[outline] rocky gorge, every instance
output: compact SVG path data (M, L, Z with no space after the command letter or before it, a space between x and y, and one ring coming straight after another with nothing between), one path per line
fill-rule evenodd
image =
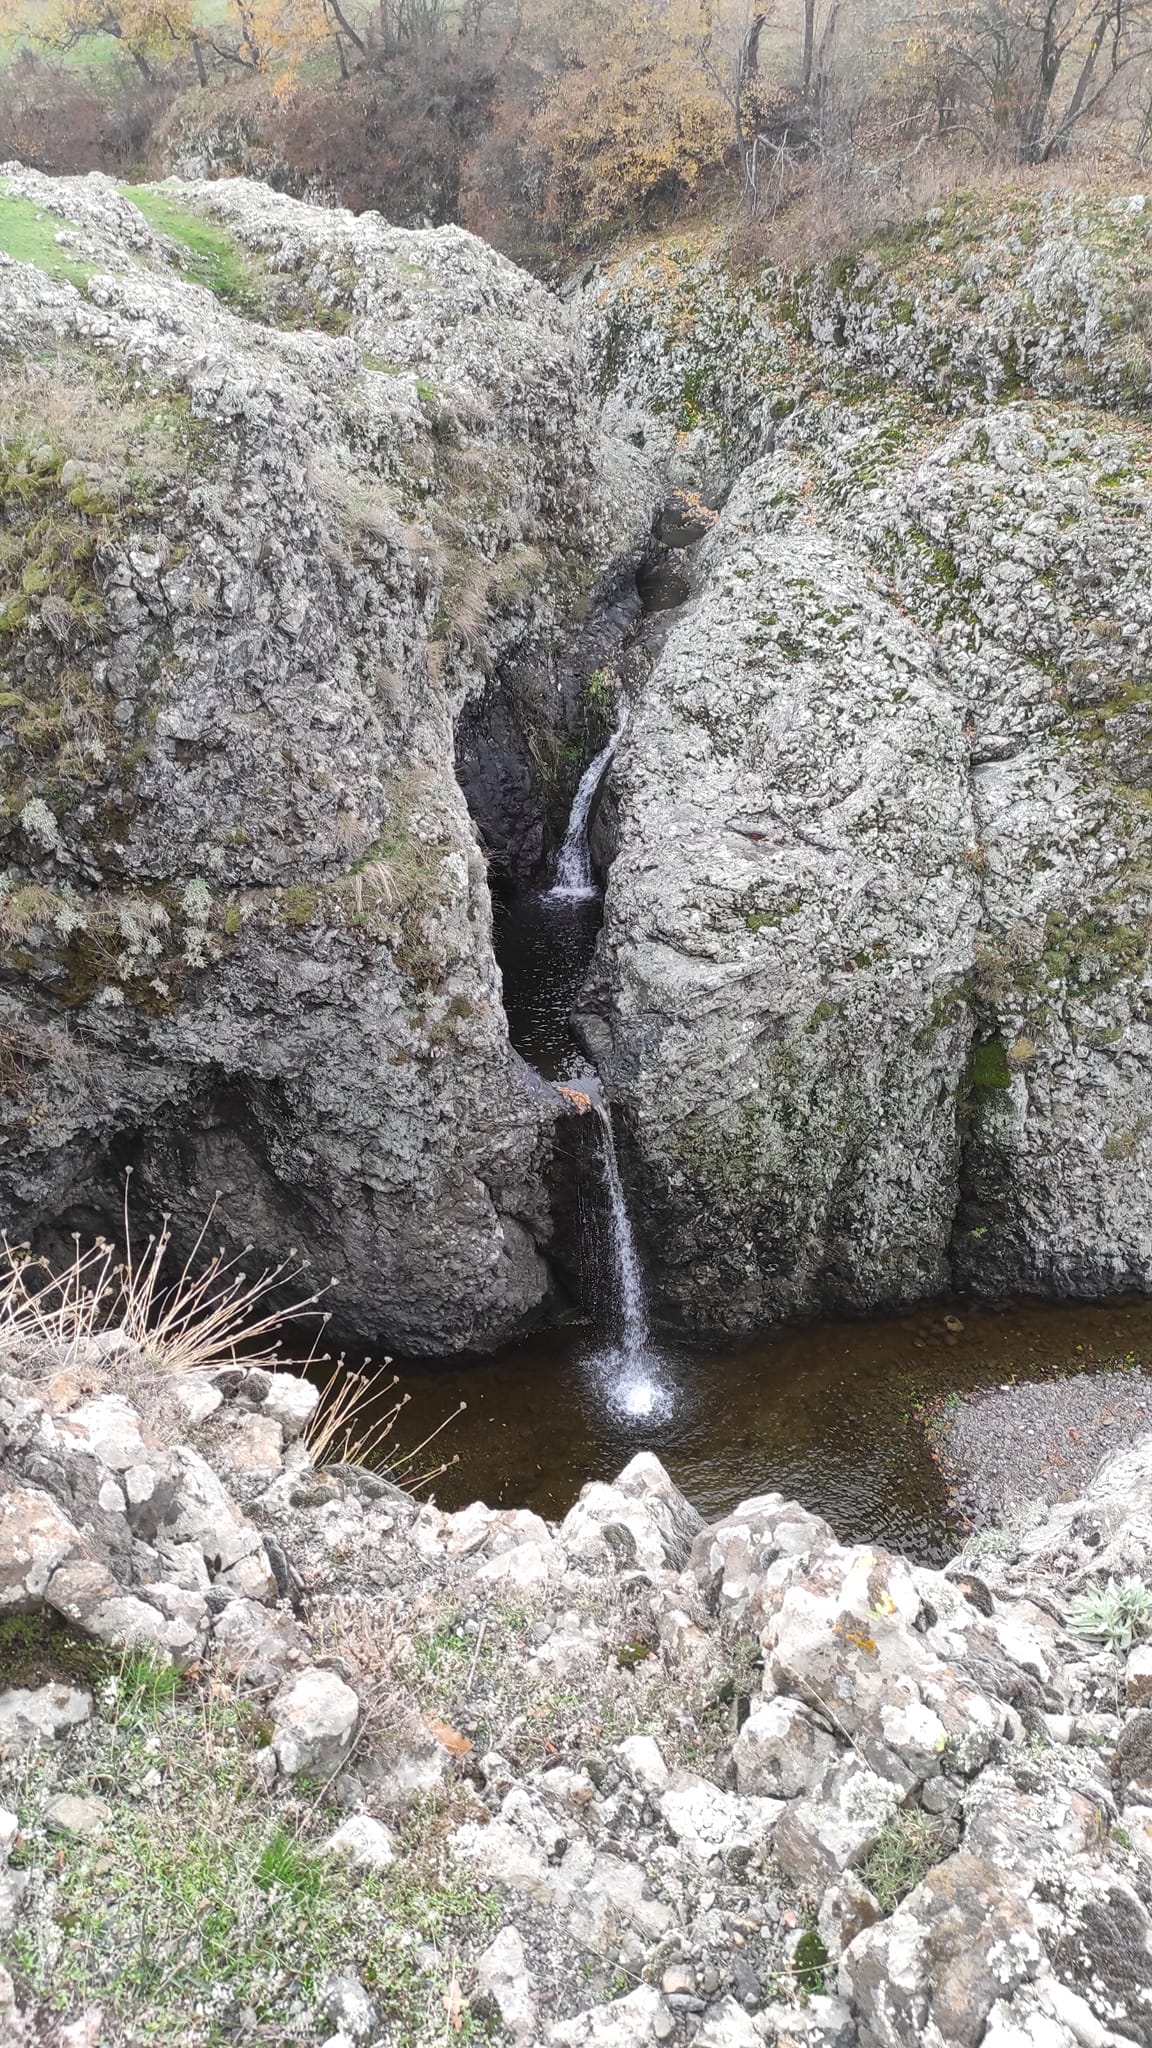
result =
M130 1165L139 1204L190 1243L214 1194L221 1231L274 1262L296 1247L327 1277L340 1331L408 1355L482 1351L570 1307L574 1283L555 1127L566 1106L509 1045L485 866L524 885L544 878L580 768L605 741L626 676L633 709L593 824L607 904L577 1029L615 1104L624 1175L660 1320L687 1331L753 1329L795 1313L857 1311L958 1291L1093 1296L1146 1286L1150 1269L1148 1071L1148 219L1143 199L1054 191L955 201L903 235L793 277L665 246L588 274L566 306L460 230L410 231L285 199L245 179L120 190L107 178L47 179L10 164L1 175L14 255L0 258L5 427L2 671L8 776L3 930L4 1218L17 1235L108 1228ZM636 682L636 568L668 561L667 492L700 545L676 554L677 605Z
M564 298L457 230L401 231L246 181L115 185L0 166L0 1217L61 1269L60 1251L139 1213L189 1277L206 1247L205 1215L225 1273L309 1274L337 1333L417 1359L490 1352L530 1326L564 1319L584 1286L576 1223L599 1144L629 1371L628 1425L658 1416L663 1334L759 1330L781 1319L937 1303L909 1344L970 1341L939 1296L1105 1299L1150 1288L1149 219L1142 196L1027 189L959 199L905 232L795 276L671 245L589 271ZM98 1316L73 1266L75 1322L46 1318L7 1276L0 1310L0 2030L18 2047L325 2040L331 2048L510 2039L522 2048L1152 2048L1152 1444L1093 1384L1074 1498L1016 1499L947 1566L929 1566L758 1483L706 1520L649 1449L562 1514L420 1502L326 1428L310 1383L247 1359L243 1331L209 1366L173 1362L160 1315ZM510 1028L515 891L540 904L573 798L583 837L560 868L593 946L563 1004L555 1084Z

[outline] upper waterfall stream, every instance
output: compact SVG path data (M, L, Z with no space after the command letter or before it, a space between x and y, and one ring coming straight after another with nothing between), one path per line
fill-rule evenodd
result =
M584 771L575 795L564 839L557 857L554 881L547 894L549 898L595 899L599 893L595 882L589 833L590 816L597 794L613 759L626 721L623 715L612 737Z

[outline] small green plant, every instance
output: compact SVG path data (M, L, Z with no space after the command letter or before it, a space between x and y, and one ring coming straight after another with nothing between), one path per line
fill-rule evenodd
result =
M826 1947L819 1933L813 1929L807 1929L799 1936L792 1954L792 1971L798 1989L804 1998L823 1994L826 1987L826 1973L830 1958Z
M968 1538L964 1546L964 1557L974 1560L987 1556L993 1557L1011 1555L1018 1547L1018 1540L1010 1529L991 1525L986 1529L975 1532Z
M182 1675L170 1665L160 1663L146 1652L126 1653L116 1677L117 1718L154 1718L159 1711L171 1703L180 1687Z
M1106 1587L1083 1595L1073 1602L1069 1610L1068 1625L1071 1632L1082 1639L1102 1642L1117 1653L1127 1651L1136 1639L1152 1634L1152 1591L1134 1578L1119 1584L1111 1577Z
M607 666L596 669L589 678L586 689L587 700L590 706L603 707L613 701L619 688L620 679L613 667Z
M859 1871L859 1876L876 1898L885 1914L890 1913L901 1900L918 1885L932 1868L949 1852L949 1832L946 1820L915 1808L899 1810L879 1837Z
M310 1857L297 1839L284 1828L280 1828L271 1837L262 1851L255 1872L255 1883L262 1891L269 1892L277 1889L291 1896L296 1903L306 1905L319 1898L323 1885L323 1873L318 1863Z

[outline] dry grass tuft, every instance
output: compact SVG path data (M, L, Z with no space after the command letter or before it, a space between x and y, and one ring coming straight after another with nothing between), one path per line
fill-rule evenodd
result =
M431 1483L458 1461L458 1455L429 1469L424 1458L430 1446L468 1405L462 1400L419 1444L397 1457L385 1449L411 1396L406 1391L390 1399L399 1384L399 1375L385 1376L392 1360L386 1359L376 1370L350 1368L342 1357L337 1360L318 1406L305 1431L305 1439L316 1469L351 1466L381 1469L392 1482L413 1491Z
M229 1259L221 1247L200 1262L215 1211L214 1203L186 1260L174 1278L168 1278L171 1237L167 1221L138 1255L133 1247L125 1194L124 1253L103 1238L84 1251L77 1236L73 1258L63 1269L4 1238L0 1267L0 1344L33 1373L85 1367L102 1357L112 1364L119 1352L157 1373L210 1373L232 1364L284 1369L280 1348L284 1324L316 1319L324 1288L284 1306L283 1290L297 1286L306 1269L291 1257L251 1278L239 1263L251 1249ZM311 1363L315 1342L306 1358L295 1365Z

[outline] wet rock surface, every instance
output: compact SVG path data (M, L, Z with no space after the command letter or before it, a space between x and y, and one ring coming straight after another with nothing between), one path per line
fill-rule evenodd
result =
M39 1501L74 1532L57 1563L7 1523L3 1572L8 1616L60 1611L54 1582L82 1550L101 1599L68 1615L103 1653L140 1644L138 1608L154 1615L150 1653L178 1665L196 1651L202 1684L251 1705L253 1783L294 1822L334 1884L361 1885L364 1914L404 1914L413 1826L432 1827L436 1861L418 1879L462 1900L443 1997L517 2044L665 2042L731 2048L796 2041L818 2048L1065 2048L1152 2040L1152 1713L1126 1693L1141 1651L1086 1639L1073 1625L1078 1599L1119 1579L1152 1577L1152 1437L1126 1446L1074 1501L1042 1507L994 1553L934 1572L877 1547L840 1544L820 1518L770 1493L705 1527L650 1453L586 1492L563 1523L479 1504L450 1515L343 1467L334 1486L314 1470L305 1439L281 1447L275 1470L245 1468L242 1509L206 1460L222 1410L191 1426L180 1388L153 1389L146 1421L124 1391L76 1390L70 1403L26 1373L6 1380L0 1446L5 1500L25 1500L35 1459ZM0 1884L0 1909L37 1956L68 1857L117 1858L127 1794L101 1764L114 1692L56 1685L0 1693L3 1852L19 1854ZM416 2048L444 2025L403 2020L359 1953L354 1914L313 2003L300 2006L290 2038L348 2037ZM87 1488L94 1446L129 1498L142 1462L171 1485L145 1536ZM179 1788L161 1743L132 1798L155 1801L156 1826ZM270 1569L261 1586L230 1584L233 1554L276 1557L292 1574L289 1604ZM35 1992L26 1963L14 1978L13 2042L33 2038ZM197 1601L193 1642L168 1640L177 1589ZM304 1403L273 1375L264 1400L286 1415ZM431 1986L441 1965L431 1948L416 1977ZM236 1645L261 1617L248 1669ZM110 2005L105 2040L122 2039Z

